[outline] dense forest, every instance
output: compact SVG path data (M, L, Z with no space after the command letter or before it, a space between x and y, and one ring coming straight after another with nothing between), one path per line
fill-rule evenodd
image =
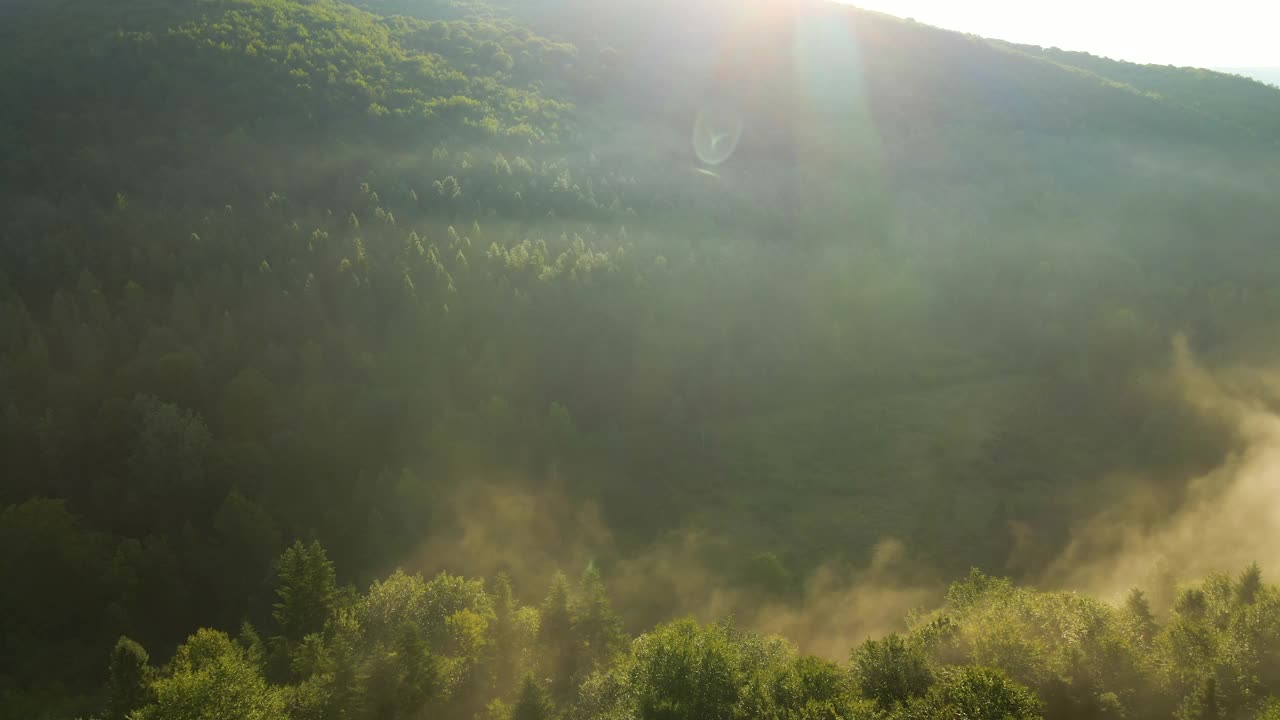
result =
M1269 67L1257 68L1238 68L1224 69L1223 72L1240 75L1253 78L1276 87L1280 87L1280 68Z
M112 0L0 0L0 718L458 718L464 720L694 719L1280 718L1280 589L1262 581L1280 566L1274 471L1280 441L1279 314L1280 89L1237 76L987 40L819 0Z

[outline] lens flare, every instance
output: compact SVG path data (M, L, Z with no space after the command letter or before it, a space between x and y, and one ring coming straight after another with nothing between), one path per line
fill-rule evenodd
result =
M741 139L743 131L743 121L738 113L729 108L716 105L703 106L695 120L693 139L693 148L698 160L707 165L719 165L727 161L734 153Z

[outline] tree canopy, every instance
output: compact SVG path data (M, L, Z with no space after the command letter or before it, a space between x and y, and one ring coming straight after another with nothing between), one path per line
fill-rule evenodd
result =
M1280 90L1223 73L1123 63L1067 51L1009 45L827 2L495 0L10 0L0 2L0 664L0 716L265 717L651 718L1138 717L1275 714L1275 593L1259 567L1138 590L1124 602L1028 586L1133 491L1172 515L1201 486L1185 482L1242 458L1240 428L1166 386L1174 336L1210 369L1273 360L1280 265L1274 262ZM812 596L829 576L959 577L985 567L890 633L817 657L752 625L827 612ZM713 168L700 163L690 143L700 113L742 129L733 153ZM1269 399L1267 382L1233 377L1233 385Z

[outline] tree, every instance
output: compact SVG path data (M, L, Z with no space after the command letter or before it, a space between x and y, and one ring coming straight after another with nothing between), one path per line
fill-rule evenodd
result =
M1175 720L1219 720L1223 716L1222 705L1217 679L1213 677L1206 678L1185 697L1181 705L1174 714Z
M0 666L20 683L64 682L76 677L92 676L101 669L101 656L114 634L106 635L102 610L110 609L109 560L100 536L83 530L61 500L33 499L18 505L0 508L0 638Z
M478 650L486 641L487 624L493 619L492 598L485 592L483 581L441 572L424 584L423 591L424 607L418 617L422 625L427 640L433 648L459 656Z
M776 705L783 716L803 720L841 720L871 716L875 713L873 701L859 698L851 673L833 663L813 656L797 657L774 689Z
M1273 697L1267 699L1262 708L1254 718L1254 720L1280 720L1280 700Z
M1236 596L1239 602L1246 605L1253 604L1263 586L1261 569L1256 561L1242 572L1236 587Z
M444 695L448 681L442 659L430 651L420 629L406 624L390 647L380 647L375 649L367 670L368 678L363 704L374 717L401 718L422 712L428 703Z
M613 611L598 570L592 565L584 572L573 607L572 621L574 634L588 661L597 666L605 662L615 653L621 649L626 641L622 628L621 618Z
M881 640L868 640L852 652L853 667L862 695L875 701L882 710L888 711L914 697L923 696L929 689L933 681L933 674L922 649L896 634L892 634Z
M1203 620L1208 610L1209 604L1208 597L1204 589L1192 587L1183 589L1178 595L1174 608L1179 617L1194 621Z
M220 546L217 558L226 595L221 604L234 608L258 593L270 576L272 561L277 558L282 544L279 533L269 512L233 489L224 499L212 522Z
M204 629L191 636L175 655L172 674L154 681L155 702L137 712L138 720L279 720L285 713L285 696L280 690L267 684L247 660L239 646L222 632Z
M202 418L196 413L162 401L152 396L139 395L133 401L139 424L136 447L129 459L129 469L134 481L156 501L170 503L190 503L195 500L207 500L203 493L206 474L205 463L213 439ZM171 513L175 506L157 508L159 517L168 514L158 511L167 508ZM177 508L185 510L190 505L178 504Z
M274 605L273 615L282 637L291 643L299 643L307 634L320 631L333 611L337 593L335 569L317 540L306 546L299 540L282 554L278 566L278 579L276 593L279 601Z
M236 639L244 652L246 660L261 672L265 672L267 657L265 646L259 634L250 622L244 621L241 625L239 634Z
M1150 643L1155 634L1157 627L1150 605L1144 592L1138 588L1132 588L1126 598L1125 609L1129 619L1143 643Z
M571 688L579 653L575 637L568 581L563 572L557 572L553 578L549 591L541 606L541 624L539 630L539 643L543 651L545 667L552 681L551 692L560 699L567 698Z
M731 720L743 686L737 651L724 626L701 627L692 620L683 620L660 627L636 640L634 658L629 680L636 705L636 713L641 720Z
M1202 710L1200 720L1219 720L1220 716L1217 687L1216 679L1212 677L1206 680L1203 696Z
M493 674L495 687L499 695L505 695L512 687L515 681L521 650L517 629L517 607L509 577L504 573L498 576L495 583L495 619L493 632L494 642Z
M792 576L785 566L775 553L770 552L753 555L745 564L742 573L743 582L748 585L776 598L786 596L795 590L796 585Z
M914 698L894 714L895 720L1038 720L1040 716L1040 702L1029 689L1011 680L1000 671L981 667L964 667L947 673L924 697Z
M130 713L140 708L146 703L151 670L148 664L148 655L143 647L128 637L122 636L117 642L111 655L109 670L107 716L108 720L125 720Z
M548 692L532 675L526 675L523 680L514 705L511 710L510 720L552 720L555 716L554 707Z

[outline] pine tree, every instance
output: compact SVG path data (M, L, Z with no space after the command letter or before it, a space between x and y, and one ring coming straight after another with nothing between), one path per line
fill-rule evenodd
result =
M1144 643L1150 643L1155 634L1157 628L1155 620L1148 601L1144 592L1138 588L1132 588L1126 598L1125 607L1136 629Z
M508 576L504 573L498 576L495 583L494 660L494 683L499 695L505 695L514 685L520 649L517 645L516 630L516 617L517 605L513 595L513 590Z
M550 720L555 716L553 704L548 692L532 675L526 675L521 685L520 691L511 712L511 720Z
M598 570L592 564L584 573L580 582L578 596L573 606L573 623L575 636L590 662L596 665L602 664L622 648L625 641L621 619L613 611Z
M313 541L308 547L297 541L282 555L278 565L278 582L276 592L279 601L274 606L273 615L282 637L293 643L301 641L307 634L320 631L333 609L337 593L335 569L318 541Z
M250 622L244 621L241 626L239 635L235 638L244 652L245 658L260 673L265 672L267 655L265 646L259 634Z
M151 671L148 665L149 656L142 646L128 637L123 636L117 641L111 656L109 671L107 720L123 720L132 712L143 706L146 702Z
M569 586L566 576L558 571L553 578L548 594L542 605L539 638L543 652L546 671L550 674L553 694L560 699L568 697L576 670L578 652L577 651L570 600Z
M1248 605L1254 603L1259 592L1262 588L1262 575L1260 567L1257 562L1253 562L1241 575L1237 584L1236 591L1237 598L1240 603Z

